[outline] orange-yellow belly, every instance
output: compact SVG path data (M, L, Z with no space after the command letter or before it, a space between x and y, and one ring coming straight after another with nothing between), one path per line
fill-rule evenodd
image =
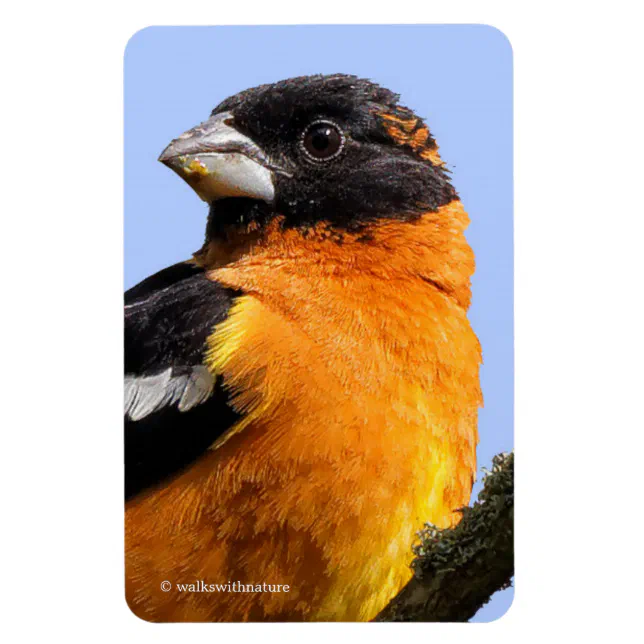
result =
M468 503L475 466L476 415L480 397L477 378L479 348L465 320L445 338L396 342L403 336L397 326L445 316L450 303L443 297L421 311L405 305L399 320L389 319L393 328L366 335L359 329L343 335L345 344L322 341L318 331L248 296L241 298L212 338L208 364L233 389L235 405L245 416L224 441L178 478L130 504L126 513L127 593L130 606L142 618L163 621L317 620L364 621L372 619L409 579L414 534L427 521L444 527L458 518L454 510ZM280 585L282 591L255 593L178 591L177 583ZM449 368L437 362L441 342L448 341L455 366ZM364 312L362 324L373 326L372 313ZM163 580L173 583L169 593L160 589Z
M462 233L468 221L460 203L456 201L412 223L389 222L372 230L368 238L345 235L341 245L323 230L305 236L295 230L276 230L244 257L209 273L212 279L248 294L240 298L210 338L206 364L230 389L242 420L224 439L182 475L130 503L126 510L127 595L130 606L142 618L163 621L312 620L371 620L409 579L414 535L427 521L443 527L458 520L457 509L468 503L475 469L477 411L482 401L479 383L480 347L466 317L473 257ZM288 585L288 592L178 592L177 583ZM163 580L173 585L167 593L160 588Z

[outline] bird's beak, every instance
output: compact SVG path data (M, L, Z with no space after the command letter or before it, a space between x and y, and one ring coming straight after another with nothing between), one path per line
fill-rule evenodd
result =
M210 202L226 197L246 197L272 202L274 198L274 170L265 154L253 140L237 131L233 126L233 115L227 112L216 115L199 125L189 130L171 142L158 159L172 169L187 182L204 201Z

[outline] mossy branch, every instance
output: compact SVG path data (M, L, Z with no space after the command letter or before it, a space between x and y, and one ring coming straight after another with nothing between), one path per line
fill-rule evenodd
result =
M491 471L486 471L483 488L474 504L461 510L463 517L460 523L453 528L440 530L428 523L418 534L419 541L413 548L415 558L412 564L414 576L395 598L376 617L376 621L467 622L489 600L493 593L510 585L514 572L513 526L514 522L514 453L495 455Z

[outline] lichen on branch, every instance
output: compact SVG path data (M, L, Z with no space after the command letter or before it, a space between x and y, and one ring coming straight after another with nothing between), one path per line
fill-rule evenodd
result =
M441 530L428 523L418 534L418 541L412 548L415 555L412 565L414 576L395 598L380 612L375 621L467 622L489 600L493 593L509 586L514 573L514 453L494 456L491 470L486 470L483 488L474 505L460 509L464 517L455 527Z

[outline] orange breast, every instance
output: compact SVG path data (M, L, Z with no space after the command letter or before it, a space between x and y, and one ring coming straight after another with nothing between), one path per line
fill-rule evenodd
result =
M308 233L274 230L245 257L212 272L212 278L245 292L212 336L206 364L232 389L234 405L245 414L239 425L195 465L168 484L131 503L126 513L128 599L139 616L160 621L315 620L370 620L408 580L414 534L426 520L443 527L457 520L456 509L468 503L475 466L476 422L481 396L478 381L480 348L466 317L473 260L462 235L467 219L458 201L437 213L430 213L416 223L387 223L374 229L369 239L347 236L340 240L323 228ZM235 593L163 593L159 587L162 581L288 585L289 592Z

